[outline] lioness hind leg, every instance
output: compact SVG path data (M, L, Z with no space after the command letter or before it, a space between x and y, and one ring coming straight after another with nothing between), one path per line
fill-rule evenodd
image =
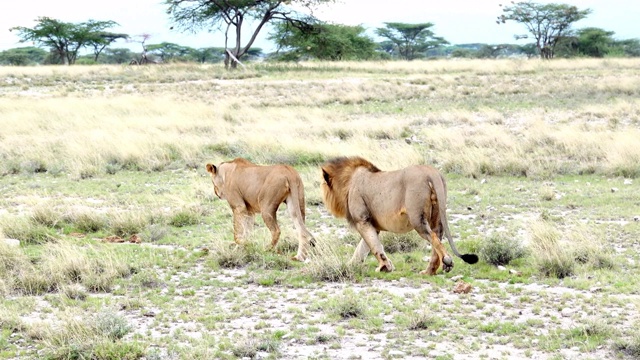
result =
M267 209L261 213L262 217L265 224L271 232L272 236L271 244L269 248L271 250L275 250L281 233L277 220L276 215L277 207L274 209Z

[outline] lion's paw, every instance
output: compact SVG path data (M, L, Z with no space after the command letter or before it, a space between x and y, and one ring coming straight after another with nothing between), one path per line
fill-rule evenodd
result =
M395 270L395 268L392 264L391 262L388 262L384 264L379 266L380 267L376 268L376 272L391 272Z
M435 271L428 269L427 270L423 270L418 274L425 275L433 276L437 273Z
M447 255L447 256L444 257L442 261L442 267L444 272L450 272L453 268L453 261L451 257Z

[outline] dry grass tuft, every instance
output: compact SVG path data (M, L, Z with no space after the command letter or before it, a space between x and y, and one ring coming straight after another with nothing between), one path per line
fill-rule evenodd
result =
M576 262L570 250L565 243L561 243L562 234L553 224L541 221L530 224L530 233L531 237L530 246L535 264L541 274L548 276L559 278L564 278L573 275L575 271Z
M341 282L356 280L357 276L364 272L364 265L361 263L348 261L349 257L344 251L341 251L342 244L340 240L331 240L325 238L321 239L316 239L316 245L309 254L309 261L304 268L304 272L313 278L318 281Z

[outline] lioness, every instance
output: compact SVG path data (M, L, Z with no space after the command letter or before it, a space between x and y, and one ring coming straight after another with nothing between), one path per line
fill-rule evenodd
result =
M226 200L232 209L234 228L234 241L238 244L242 244L247 232L252 229L255 214L260 213L265 223L272 235L271 248L276 248L280 235L280 230L276 217L277 210L281 203L286 203L288 209L298 234L299 241L297 255L292 259L304 262L309 249L309 245L314 243L313 235L305 228L305 204L303 184L299 175L292 167L285 165L261 166L252 163L245 159L237 158L232 161L224 162L217 166L210 163L206 164L206 169L211 175L215 193L221 200Z
M415 229L421 237L431 242L432 254L428 268L420 273L424 274L435 275L441 263L444 272L452 270L453 262L440 241L443 233L447 236L452 252L466 262L472 264L478 262L478 257L474 254L459 255L450 234L446 217L446 184L444 178L435 168L428 166L411 166L400 170L385 172L380 170L370 162L360 157L339 157L322 164L323 181L322 186L324 203L332 214L340 218L346 218L351 225L355 227L362 237L351 260L363 261L371 250L380 264L375 271L391 271L395 268L385 253L378 236L380 231L388 231L396 233L404 233Z

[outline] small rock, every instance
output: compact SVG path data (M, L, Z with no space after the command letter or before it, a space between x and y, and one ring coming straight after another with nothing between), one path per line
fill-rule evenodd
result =
M482 179L480 182L481 184L485 184L486 183L486 179Z
M561 314L564 317L571 317L574 313L575 311L571 309L567 308L563 308L565 309L562 309Z
M619 189L614 187L612 189L611 187L611 192L614 193L618 191Z
M636 221L640 221L640 216L634 216L633 220Z
M505 271L507 270L506 267L502 266L503 265L499 265L498 264L497 269L501 271Z
M510 269L509 272L509 273L513 275L520 276L522 275L522 273L514 269Z
M452 277L451 276L451 280L455 282L457 282L457 281L462 279L463 277L463 275L457 275Z
M603 289L600 287L593 287L588 290L593 293L599 292Z
M631 179L625 179L624 181L624 185L631 185L633 182L633 180Z
M6 244L6 245L14 247L19 247L20 245L20 241L16 239L13 239L7 238L2 241Z

